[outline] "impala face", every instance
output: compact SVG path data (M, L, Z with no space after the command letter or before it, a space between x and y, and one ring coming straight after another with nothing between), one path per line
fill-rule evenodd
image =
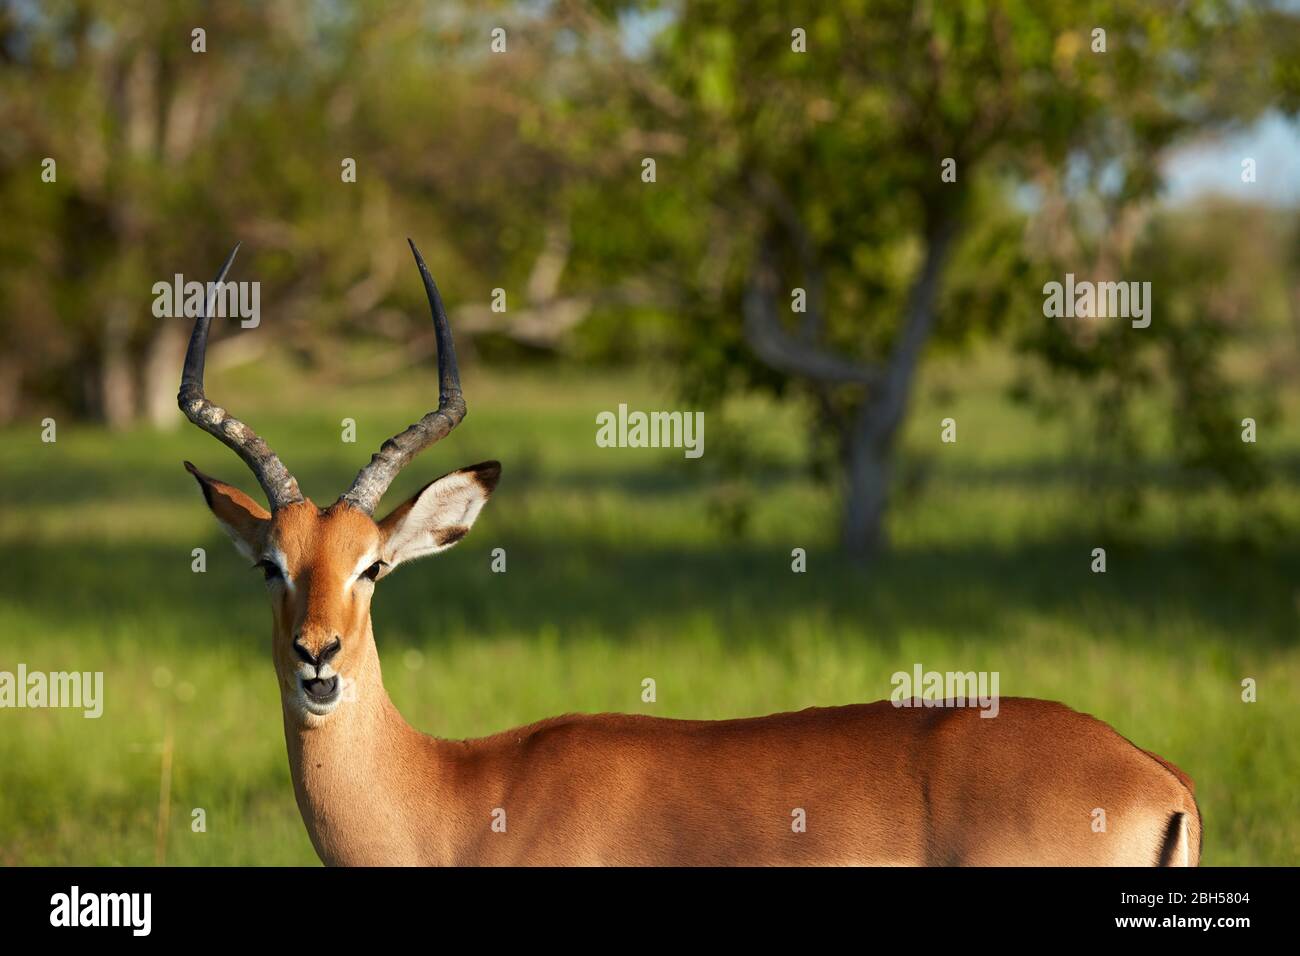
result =
M274 628L273 655L285 708L303 718L330 715L344 696L345 684L374 641L369 628L370 602L377 580L387 565L380 555L381 538L375 521L348 506L337 506L322 513L306 502L283 509L270 523L255 565L264 575L273 613Z
M372 517L375 507L397 474L415 455L445 437L466 415L451 332L437 287L414 244L410 244L429 299L438 347L439 407L385 443L334 504L323 510L301 494L296 480L254 430L207 399L202 383L210 320L208 307L197 318L185 359L178 404L190 420L238 453L256 476L270 503L269 511L235 487L201 473L188 461L184 465L197 478L209 508L245 558L263 574L272 604L274 623L273 654L285 712L309 727L318 726L347 700L349 675L378 664L370 621L370 603L377 581L401 563L448 549L466 535L500 479L500 463L489 461L455 471L431 482L378 523ZM214 286L222 285L239 246L227 258Z
M324 510L307 500L289 504L272 515L239 489L203 474L186 461L186 467L198 481L209 507L240 553L263 575L273 611L273 656L285 711L313 727L345 701L350 675L377 660L370 620L370 603L378 581L401 563L448 549L467 534L499 480L500 465L489 461L448 474L428 485L380 522L343 500Z

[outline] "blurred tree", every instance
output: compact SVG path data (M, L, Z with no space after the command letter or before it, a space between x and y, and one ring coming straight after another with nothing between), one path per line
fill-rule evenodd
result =
M325 344L345 329L362 330L397 343L372 369L375 374L428 356L434 346L404 237L416 237L457 313L458 332L500 332L551 348L589 307L559 291L569 249L563 183L571 164L530 135L546 109L540 76L553 69L560 39L543 12L526 4L310 3L278 0L262 4L112 4L87 0L55 0L42 4L0 3L0 197L8 218L0 239L0 421L28 405L56 406L121 427L142 414L159 426L179 423L174 394L189 323L152 316L153 284L180 274L206 282L237 239L245 245L231 278L260 281L263 324L213 343L212 366L257 355L276 339L318 364L337 360ZM511 27L511 56L490 53L490 28L501 22ZM506 288L512 308L504 317L486 308L494 288ZM41 179L46 156L57 164L53 183ZM356 163L355 182L342 178L345 158Z
M900 430L922 353L1008 332L1059 381L1080 381L1099 396L1099 431L1150 385L1169 379L1182 460L1247 487L1253 479L1223 435L1232 399L1216 369L1224 338L1260 291L1259 269L1285 273L1295 303L1295 232L1276 232L1293 257L1223 261L1157 211L1162 161L1177 143L1274 109L1300 109L1296 5L1218 1L845 0L841 3L462 2L197 4L193 3L0 2L0 204L0 420L57 404L119 426L142 414L160 425L180 421L173 399L186 322L152 317L152 284L178 273L205 280L237 238L246 245L234 277L261 281L263 325L215 343L211 360L255 354L273 340L322 365L351 354L324 344L360 332L394 343L365 370L377 376L433 351L402 239L413 234L441 283L461 336L506 336L536 350L573 345L583 357L626 358L670 348L692 398L711 402L739 389L759 389L809 405L813 463L844 490L843 543L853 553L879 547ZM1081 277L1149 279L1159 291L1152 329L1094 328L1042 319L1042 284L1069 271ZM507 53L491 51L493 28L507 28ZM44 158L58 161L57 182L41 181ZM343 159L356 160L356 183L341 181ZM505 291L508 311L490 309L494 289ZM656 181L641 178L644 159L657 160Z
M1090 448L1096 486L1114 492L1107 521L1121 535L1151 488L1149 476L1157 457L1171 458L1181 466L1180 483L1194 489L1216 480L1238 495L1259 490L1266 478L1260 458L1241 441L1241 418L1246 415L1264 423L1277 414L1274 383L1291 376L1294 351L1279 352L1268 343L1295 339L1291 327L1300 317L1294 301L1295 271L1287 260L1300 234L1295 213L1215 199L1183 207L1142 209L1145 224L1114 268L1151 282L1156 305L1151 327L1137 331L1122 323L1081 320L1023 324L1017 346L1038 365L1026 366L1019 390L1050 408L1065 408L1064 393L1082 388L1093 394L1091 434L1080 436ZM1067 230L1060 262L1087 262ZM1102 262L1092 266L1089 273L1111 279L1118 276ZM1093 255L1112 256L1118 241L1096 247ZM1171 427L1157 430L1154 410L1161 408ZM1167 436L1173 447L1162 447L1149 436L1155 430Z
M192 52L190 30L199 25L240 45L284 50L285 31L267 30L241 7L207 11L202 18L186 16L180 4L160 6L147 16L128 7L58 2L43 5L5 4L0 15L0 121L10 133L0 151L0 194L10 214L0 266L0 286L11 301L0 326L5 348L23 356L19 375L25 386L118 426L130 421L141 406L155 411L163 384L161 353L182 347L182 322L153 320L151 285L172 275L158 273L162 262L181 270L189 252L205 251L204 261L217 263L233 232L218 191L203 188L221 161L212 142L248 89L240 59ZM42 180L44 159L54 162L55 180Z
M931 2L927 0L851 0L836 4L700 2L678 4L646 55L627 58L639 78L582 105L592 111L591 128L609 128L626 112L644 155L658 158L658 182L645 185L631 162L577 215L592 224L580 247L589 270L638 271L673 286L681 309L681 352L692 393L705 401L742 386L808 398L816 410L816 439L837 464L845 501L840 537L849 552L868 555L881 545L896 444L920 357L933 337L952 345L1008 321L1043 326L1041 286L1067 270L1092 278L1150 278L1130 256L1170 148L1188 137L1251 118L1273 105L1294 108L1298 84L1293 60L1300 14L1292 5L1245 5L1233 2ZM1171 369L1201 390L1213 376L1213 353L1171 333L1180 320L1157 306L1167 332L1148 338L1171 351ZM631 5L570 3L577 22L627 23ZM1114 348L1083 347L1101 365L1146 332L1115 327ZM1047 241L1024 241L1028 220L1046 228ZM1045 331L1037 350L1052 359L1052 333Z

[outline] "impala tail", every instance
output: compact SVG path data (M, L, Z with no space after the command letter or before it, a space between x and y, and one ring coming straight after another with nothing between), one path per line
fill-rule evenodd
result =
M1195 799L1193 781L1180 769L1155 753L1144 751L1173 775L1181 785L1184 792L1184 801L1170 814L1158 862L1160 867L1192 867L1199 866L1202 842L1202 821L1198 804Z

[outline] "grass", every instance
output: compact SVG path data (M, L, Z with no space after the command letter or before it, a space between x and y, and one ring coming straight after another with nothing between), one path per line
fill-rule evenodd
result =
M1091 550L1105 541L1066 424L1041 420L1004 400L1005 365L994 358L967 369L932 366L919 393L906 440L908 461L923 463L925 478L900 497L889 523L895 546L888 558L864 569L844 563L833 550L836 501L798 468L801 437L793 411L760 426L761 403L739 402L707 423L704 459L687 461L679 451L597 449L594 414L626 401L634 408L675 407L656 375L466 372L472 413L463 428L407 470L387 500L392 504L441 471L489 457L504 461L503 484L469 539L447 554L397 572L378 587L373 617L389 692L412 725L444 737L478 736L561 712L614 710L696 718L732 717L888 697L895 670L998 670L1003 694L1051 697L1097 715L1194 776L1205 821L1206 865L1300 863L1300 692L1296 627L1300 557L1292 533L1258 549L1238 546L1260 504L1296 529L1299 433L1288 424L1260 439L1275 480L1264 502L1176 497L1152 476L1152 508L1108 553L1107 574L1090 573ZM173 752L164 857L169 864L315 864L293 797L268 646L269 620L260 582L217 531L181 459L252 490L255 484L235 457L199 431L109 433L60 420L57 443L42 444L35 422L0 431L0 554L0 669L104 671L105 714L96 721L62 710L0 710L0 864L150 864L157 860L162 742L170 735ZM407 424L433 394L427 369L381 385L345 387L279 368L214 375L212 393L254 423L318 500L332 500L382 439ZM756 461L739 480L719 472L709 449L743 445ZM939 418L958 419L958 443L939 444ZM742 534L721 518L739 502L748 517ZM808 573L791 574L791 548L807 549ZM490 573L490 551L506 548L508 573ZM357 444L341 443L339 421L357 419ZM1240 701L1244 677L1258 681L1258 702ZM641 703L643 678L657 680L657 703ZM207 573L190 570L194 547L207 549ZM205 812L206 833L191 830L195 809Z

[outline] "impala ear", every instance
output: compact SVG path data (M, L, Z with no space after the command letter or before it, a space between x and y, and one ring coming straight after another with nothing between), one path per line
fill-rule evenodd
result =
M383 558L390 570L399 564L448 549L467 534L499 481L501 470L500 462L490 461L469 466L443 476L428 484L378 523L384 542L382 548Z
M185 467L197 480L209 507L222 528L232 540L240 553L251 561L256 561L261 552L264 531L272 516L248 495L236 488L201 472L190 461L184 461Z

